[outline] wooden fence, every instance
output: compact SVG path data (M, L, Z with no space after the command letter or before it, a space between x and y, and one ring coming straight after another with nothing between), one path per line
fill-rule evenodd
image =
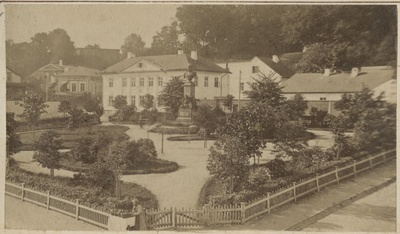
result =
M232 205L220 206L205 205L202 209L180 209L172 208L160 210L145 210L146 218L146 223L149 229L188 228L195 228L219 224L240 224L250 220L262 214L269 213L274 209L283 205L321 190L322 188L334 183L339 183L340 181L376 166L391 159L396 157L396 150L394 149L359 161L354 161L349 165L334 168L333 170L321 175L317 175L313 178L293 183L291 185L274 192L268 193L262 198L251 202ZM87 207L83 205L79 204L79 200L73 202L49 195L50 193L42 193L21 186L6 182L5 191L6 194L56 211L90 223L105 229L109 229L109 224L110 214ZM122 223L124 219L120 218ZM117 217L113 217L113 221Z
M82 220L100 227L104 229L108 229L108 222L110 214L79 204L79 200L76 200L76 202L69 201L58 197L52 196L49 192L45 193L40 192L24 187L24 183L20 186L12 183L6 182L5 185L5 194L21 199L23 201L27 201L43 207L49 209L54 210L77 219Z

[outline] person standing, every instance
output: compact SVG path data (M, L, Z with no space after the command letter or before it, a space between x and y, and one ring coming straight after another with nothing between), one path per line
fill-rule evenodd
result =
M136 217L135 222L135 230L147 230L147 228L145 218L145 212L143 208L139 203L137 199L133 199L132 201L133 205L132 210L133 215Z

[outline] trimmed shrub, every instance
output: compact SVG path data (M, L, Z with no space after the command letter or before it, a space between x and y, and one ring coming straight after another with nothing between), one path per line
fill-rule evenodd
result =
M283 177L286 175L287 175L286 163L283 160L279 159L274 159L267 163L267 166L273 178L278 178Z

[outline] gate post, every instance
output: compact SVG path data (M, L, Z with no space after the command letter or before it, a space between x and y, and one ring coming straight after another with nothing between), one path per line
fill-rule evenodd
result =
M176 225L176 207L175 207L173 208L172 209L172 227L174 227L175 229Z
M49 209L50 205L50 192L48 189L47 193L47 197L46 208Z
M78 221L79 219L79 199L76 199L76 210L75 217Z
M203 219L204 223L204 226L206 226L210 225L211 222L210 217L210 206L209 204L205 204L203 208L204 210L204 219L203 217L204 221Z
M267 195L267 205L268 213L272 212L271 211L270 204L270 192L268 192Z
M241 207L241 223L244 223L245 221L245 216L246 218L245 213L245 207L246 203L242 202L240 203L241 205L240 209Z

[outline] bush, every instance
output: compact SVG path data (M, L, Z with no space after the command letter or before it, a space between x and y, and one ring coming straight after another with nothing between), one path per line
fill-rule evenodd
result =
M72 151L75 160L80 161L84 163L92 163L96 160L97 154L97 150L96 150L98 146L96 146L94 141L92 139L88 138L83 138L78 144L78 145L73 148Z
M121 121L125 121L129 120L135 115L136 111L136 107L131 105L127 105L129 106L124 106L119 109L118 109L116 113L110 117L111 119Z
M283 177L287 175L286 163L283 160L279 159L275 159L268 162L267 166L269 170L272 177L274 178L278 178Z
M248 184L249 188L259 188L264 186L267 182L271 180L271 175L268 168L260 167L259 168L255 168L255 170L254 171L250 173L249 178Z
M142 112L141 117L142 115L142 119L147 119L147 123L149 124L153 124L157 122L158 120L158 110L155 108L153 108L149 110L148 109L144 109Z
M192 128L186 127L168 128L159 127L151 129L150 128L149 132L160 133L164 132L164 134L178 134L182 135L187 134L195 134L198 132L199 128L198 127Z

